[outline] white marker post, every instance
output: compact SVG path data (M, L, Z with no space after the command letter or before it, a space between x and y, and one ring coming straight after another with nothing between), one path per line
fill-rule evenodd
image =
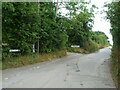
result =
M35 44L33 44L33 53L35 53Z

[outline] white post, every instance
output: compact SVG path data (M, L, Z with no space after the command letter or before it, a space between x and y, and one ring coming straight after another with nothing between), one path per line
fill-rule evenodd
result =
M35 53L35 44L33 44L33 53Z

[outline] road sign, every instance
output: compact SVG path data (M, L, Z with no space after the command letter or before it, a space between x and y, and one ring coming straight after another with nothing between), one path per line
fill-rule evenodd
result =
M18 49L10 49L9 52L20 52L20 50Z
M71 45L71 47L80 48L80 45Z

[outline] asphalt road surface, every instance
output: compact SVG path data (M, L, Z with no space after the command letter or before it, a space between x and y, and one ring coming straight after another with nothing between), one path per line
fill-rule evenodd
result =
M19 68L10 69L6 70L3 70L2 75L4 76L2 77L3 83L3 88L115 88L110 72L110 56L111 52L110 47L108 47L100 50L94 53L90 54L84 54L68 53L68 56L65 57L61 59L49 62L47 62L40 64L36 64Z

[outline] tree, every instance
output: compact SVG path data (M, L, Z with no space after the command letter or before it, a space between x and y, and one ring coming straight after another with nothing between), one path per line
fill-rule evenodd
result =
M118 77L118 88L120 88L119 85L120 87L120 66L119 68L120 64L120 1L118 2L113 2L111 3L106 5L108 8L107 15L107 19L109 19L111 24L111 30L110 30L112 34L113 38L113 43L114 41L113 45L112 54L113 70L118 72L114 73L116 74L114 75Z

